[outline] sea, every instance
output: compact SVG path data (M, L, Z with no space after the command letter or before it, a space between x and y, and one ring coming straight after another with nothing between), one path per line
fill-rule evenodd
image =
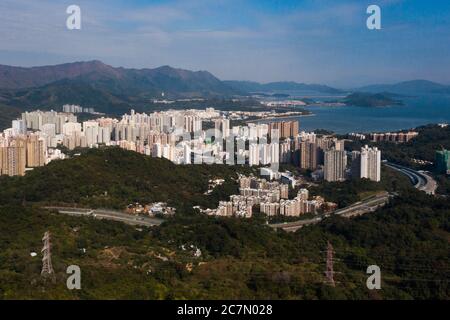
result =
M403 105L380 107L336 106L308 106L303 108L313 113L309 116L302 116L297 118L300 124L300 130L311 131L318 129L323 129L335 132L340 134L351 133L388 132L414 128L427 124L450 123L450 94L423 94L415 96L400 96L396 99L403 101ZM305 93L296 93L290 92L291 96L287 99L304 97L323 102L328 101L339 100L345 96L339 95L305 95Z

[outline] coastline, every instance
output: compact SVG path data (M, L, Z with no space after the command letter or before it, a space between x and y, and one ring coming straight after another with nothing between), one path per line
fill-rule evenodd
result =
M245 121L245 123L263 123L267 121L275 120L279 120L281 121L287 119L297 118L302 117L307 117L316 116L316 114L312 113L309 114L293 115L286 116L272 117L270 117L257 119Z

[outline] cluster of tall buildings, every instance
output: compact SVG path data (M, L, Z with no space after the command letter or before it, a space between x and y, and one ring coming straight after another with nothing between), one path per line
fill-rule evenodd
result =
M253 207L262 203L269 202L276 202L283 198L287 199L289 195L289 186L278 182L271 182L264 179L260 179L253 177L240 176L239 181L240 186L238 195L230 195L230 201L220 201L219 206L215 209L200 209L201 212L208 215L221 216L233 216L247 218L252 217Z
M269 135L273 132L277 130L279 134L279 138L284 139L288 138L295 137L298 135L299 131L299 122L297 121L281 121L277 122L273 122L269 123L268 131Z
M120 119L100 118L79 123L72 113L45 112L39 111L23 113L22 119L13 122L13 129L23 134L29 129L37 132L46 142L46 146L53 149L60 143L70 150L80 147L96 147L100 145L113 145L155 157L164 157L177 164L208 163L247 164L253 166L277 163L292 163L304 169L315 170L324 163L324 152L331 148L343 150L343 143L336 138L318 137L313 133L299 132L299 121L283 121L268 123L250 123L244 126L231 127L229 119L211 107L204 110L171 110L148 114L131 112ZM206 121L213 123L212 128L204 130L202 125ZM78 106L66 106L66 109L72 109Z
M334 137L322 136L318 136L314 133L308 133L303 131L294 136L286 139L279 143L282 151L282 163L291 163L303 169L312 170L317 169L319 165L323 165L325 152L333 149L344 151L344 141Z
M111 140L111 127L112 119L100 119L88 121L81 123L77 122L77 117L72 113L49 111L35 111L31 112L26 112L22 114L22 119L13 121L12 130L19 131L23 134L30 130L34 132L44 139L48 148L56 148L60 143L71 150L77 147L94 147L100 144L104 144L108 145ZM14 128L21 128L19 130Z
M100 119L96 120L85 121L84 123L70 122L65 123L63 127L63 131L62 144L70 150L80 147L84 148L87 147L95 147L101 144L110 145L111 139L111 125L112 121L101 121L106 119Z
M205 110L172 110L148 114L139 114L132 111L130 115L124 115L121 120L112 124L112 143L126 149L135 151L155 157L164 157L178 164L205 163L221 163L234 164L265 165L279 161L279 144L275 141L275 137L270 137L270 124L249 124L245 126L230 126L230 119L210 107ZM209 129L203 129L203 124L206 121L213 124ZM294 132L295 128L284 127L285 133Z
M260 212L264 213L269 216L274 216L278 215L298 217L304 214L310 213L317 214L320 209L326 211L333 210L338 207L335 203L325 202L325 198L318 196L313 197L313 199L309 200L309 190L303 188L298 191L297 196L293 199L282 199L278 202L264 202L260 204Z
M66 104L62 106L62 111L66 113L87 113L94 114L95 112L94 108L84 107L77 105Z
M310 200L308 190L304 188L299 190L297 196L293 199L289 199L289 185L281 183L277 181L269 181L251 176L240 176L239 181L239 194L230 196L230 201L220 201L217 209L200 209L201 212L208 215L225 216L232 216L248 218L252 216L253 208L258 206L260 212L270 216L282 215L287 216L298 216L308 213L316 213L320 210L334 210L338 205L326 201L321 197L317 196Z
M30 133L26 135L18 135L10 136L0 135L0 175L19 176L24 175L26 168L32 168L45 165L46 161L46 148L44 139L35 134Z
M301 132L294 136L284 139L280 143L280 162L294 164L302 169L309 170L316 173L320 177L328 181L342 181L346 179L347 161L347 154L344 148L344 140L329 136L318 136L314 133Z
M11 148L3 150L2 167L9 161L11 169L3 169L3 174L15 175L24 173L21 153L12 148L26 148L25 165L30 168L43 165L54 159L64 158L63 154L56 149L59 144L71 150L81 147L115 146L154 157L163 157L177 164L222 163L256 166L278 164L292 164L302 169L309 170L317 177L330 181L342 181L349 175L347 164L347 154L344 148L344 141L332 136L320 136L310 132L299 132L299 121L281 121L266 123L250 123L238 126L231 126L230 119L226 114L209 107L204 110L171 110L149 113L137 113L133 110L119 119L101 117L79 123L74 113L49 111L36 111L23 113L20 119L14 120L11 127L3 132L3 148ZM380 179L380 152L366 147L352 154L352 175L377 181ZM79 111L80 106L66 105L65 110ZM21 164L18 170L13 168L16 162ZM6 158L5 153L11 154Z
M381 180L381 151L376 147L371 148L367 146L361 147L361 151L351 151L351 167L348 169L347 161L348 159L346 151L333 149L325 152L324 169L323 168L324 180L332 182L347 180L350 176L353 178L363 178L378 182Z
M16 124L23 130L30 129L36 131L42 131L45 127L45 125L50 125L49 127L54 127L55 134L59 134L63 132L63 128L64 124L68 122L73 123L77 123L77 117L71 113L62 113L54 111L38 111L28 112L22 113L21 119L13 121L13 130Z

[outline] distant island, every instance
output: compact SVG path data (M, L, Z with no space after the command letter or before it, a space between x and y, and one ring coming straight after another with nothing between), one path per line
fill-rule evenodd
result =
M387 92L397 94L407 95L428 94L446 94L450 93L450 86L426 80L419 79L417 80L405 81L397 83L391 84L382 84L370 85L362 87L354 90L360 92L367 92L372 93Z
M356 92L347 96L343 101L346 105L350 106L369 107L380 107L398 105L403 105L402 101L393 98L398 96L393 94L387 93L374 93L376 94L368 93Z

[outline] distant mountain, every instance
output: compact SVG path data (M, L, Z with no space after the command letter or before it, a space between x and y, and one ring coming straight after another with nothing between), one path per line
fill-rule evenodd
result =
M20 109L0 104L0 131L11 126L11 120L16 118L20 115L21 111Z
M165 66L153 69L136 69L116 68L105 64L99 61L87 61L48 66L26 68L0 65L0 88L13 90L40 87L64 80L67 85L71 82L88 85L97 90L107 91L111 94L132 96L131 95L146 97L160 97L163 91L166 97L195 97L228 96L242 93L237 90L232 89L207 71L191 71Z
M349 95L343 100L345 104L353 106L366 107L378 107L398 105L402 105L402 102L393 98L397 95L393 94L387 93L375 93L375 94L359 92L356 92Z
M363 87L356 89L356 91L363 92L369 92L373 93L384 92L389 92L399 94L403 94L412 95L420 93L424 94L431 93L450 93L450 86L445 85L430 81L424 80L414 80L410 81L407 81L394 84L385 84L371 85Z
M222 81L226 84L233 89L251 93L254 92L264 92L287 91L312 91L322 93L333 94L337 94L344 92L341 90L324 85L314 84L308 84L293 82L274 82L262 84L257 82L245 81L236 81L231 80L227 81Z
M8 89L0 89L0 102L11 107L14 107L23 111L37 109L50 109L59 110L65 103L76 104L89 107L94 107L96 111L104 112L110 114L119 114L127 111L131 108L133 100L126 96L118 94L113 94L109 91L104 89L96 88L84 82L73 80L65 79L42 86L38 87L14 90Z
M39 108L59 110L63 104L78 104L83 106L92 107L97 111L112 115L117 115L127 112L132 108L139 111L145 111L151 100L162 97L170 99L198 97L207 98L224 98L239 95L243 93L228 86L208 72L204 71L191 71L164 66L153 69L136 69L116 68L105 64L99 61L90 61L63 64L59 65L26 68L0 65L0 128L4 128L10 120L17 116L20 112Z
M0 88L15 89L19 89L43 86L50 83L65 79L74 79L79 77L83 77L95 79L106 78L121 78L121 73L111 66L106 65L99 61L89 61L87 62L77 62L48 66L30 67L30 68L0 65Z

